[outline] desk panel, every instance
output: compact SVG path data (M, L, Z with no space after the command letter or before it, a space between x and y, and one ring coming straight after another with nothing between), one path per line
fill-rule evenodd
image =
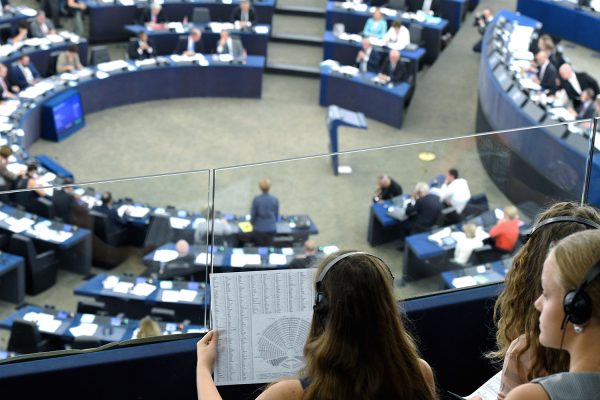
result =
M3 252L0 256L0 299L17 304L24 302L25 292L25 269L24 260L22 257Z

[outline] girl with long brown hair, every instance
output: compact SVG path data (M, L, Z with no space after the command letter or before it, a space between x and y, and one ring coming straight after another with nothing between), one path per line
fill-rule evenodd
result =
M259 396L259 400L334 399L395 399L430 400L436 397L435 385L432 371L427 363L419 358L415 344L405 329L393 293L393 277L387 265L377 257L359 252L339 252L324 259L317 269L315 309L310 330L304 350L305 366L296 379L286 379L271 385ZM217 332L211 331L198 342L197 386L199 400L220 399L211 375L216 353Z

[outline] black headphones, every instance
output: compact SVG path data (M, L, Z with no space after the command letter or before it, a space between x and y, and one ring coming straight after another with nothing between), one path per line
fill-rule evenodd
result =
M586 226L593 229L600 229L600 224L588 219L580 217L574 216L559 216L546 219L542 221L532 228L529 234L525 238L524 243L526 243L534 234L536 232L544 226L556 223L567 222L578 223Z
M323 322L322 319L328 308L328 303L327 294L321 290L322 282L330 270L341 261L346 258L355 255L362 254L369 255L378 259L386 266L393 282L394 277L391 271L385 262L378 257L364 252L356 251L354 252L349 252L338 256L331 261L324 267L319 276L316 282L316 286L315 301L313 309L320 317L321 323Z
M589 296L585 291L586 287L600 275L600 260L594 265L592 266L584 278L576 289L568 291L565 295L563 302L563 307L565 315L560 329L564 329L565 324L569 321L574 324L582 324L586 322L591 318L593 309L592 301Z

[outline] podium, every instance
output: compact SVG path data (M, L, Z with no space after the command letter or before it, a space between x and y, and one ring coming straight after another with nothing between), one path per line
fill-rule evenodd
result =
M360 112L355 112L333 105L328 107L327 121L326 122L329 133L330 144L329 145L329 149L332 154L331 156L331 160L333 171L336 176L339 174L339 157L337 153L339 152L338 137L338 126L347 126L362 129L367 129L367 124L364 113Z

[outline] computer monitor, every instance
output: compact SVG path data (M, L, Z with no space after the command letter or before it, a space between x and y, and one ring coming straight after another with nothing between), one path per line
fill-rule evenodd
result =
M46 101L42 106L42 137L54 141L60 141L79 130L85 125L83 108L81 102L80 93L76 90L70 89Z
M544 117L546 113L544 109L540 107L533 102L531 101L526 101L528 102L524 105L523 109L527 115L531 117L535 122L536 123L540 122Z
M516 85L512 87L508 93L509 96L513 101L516 104L520 107L524 104L527 99L527 97L525 93Z

